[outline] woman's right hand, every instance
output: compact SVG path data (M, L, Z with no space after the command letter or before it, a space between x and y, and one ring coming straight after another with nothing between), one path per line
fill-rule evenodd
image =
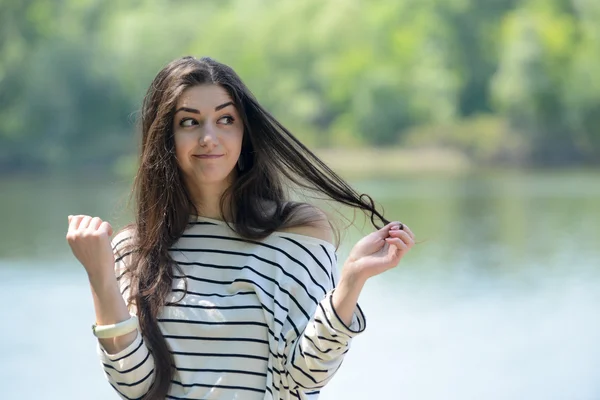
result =
M69 226L66 238L74 255L85 268L91 285L97 324L102 325L114 324L128 319L130 314L124 299L121 295L115 273L115 261L110 238L113 233L111 225L97 217L82 215L68 216ZM116 354L129 346L137 336L137 330L130 333L113 338L99 339L100 343L109 354Z
M98 217L93 217L85 215L68 215L69 226L66 238L73 253L78 260L85 268L90 281L106 279L111 276L114 277L114 266L115 260L111 244L110 238L113 232L111 225L107 222L102 220Z

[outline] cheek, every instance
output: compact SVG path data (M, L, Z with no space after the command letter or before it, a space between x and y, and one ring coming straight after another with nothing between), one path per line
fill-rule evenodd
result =
M196 135L192 134L189 132L182 132L174 134L175 149L183 151L192 147L197 143L197 139Z
M179 165L183 161L184 163L187 158L186 156L189 152L194 146L194 142L189 135L177 135L176 133L174 140L175 152Z
M228 137L229 145L230 149L234 150L239 153L242 147L243 139L243 131L241 130L236 130Z

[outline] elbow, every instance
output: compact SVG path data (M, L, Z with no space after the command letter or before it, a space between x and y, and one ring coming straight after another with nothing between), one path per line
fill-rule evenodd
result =
M299 389L303 391L312 391L319 390L324 387L330 377L326 377L323 381L319 381L315 379L309 375L302 375L296 374L290 371L288 374L288 383L292 383L291 388L297 390Z
M123 399L130 400L141 400L144 396L149 391L154 379L154 370L151 370L148 374L140 380L136 382L129 383L125 382L110 382L110 384L113 388Z
M104 371L109 383L121 398L126 400L141 399L150 389L154 381L155 375L155 371L153 365L139 365L135 368L129 370L124 373L126 371L118 371L113 365L104 364ZM150 367L149 370L142 367Z
M107 377L110 384L120 397L127 400L141 400L150 389L154 380L154 369L151 369L147 374L132 382L122 381L115 379L114 380L107 370Z
M329 369L320 363L303 362L299 364L296 363L295 357L293 357L288 364L286 369L287 371L288 381L293 384L294 388L299 388L303 390L314 390L321 389L328 382L332 375Z

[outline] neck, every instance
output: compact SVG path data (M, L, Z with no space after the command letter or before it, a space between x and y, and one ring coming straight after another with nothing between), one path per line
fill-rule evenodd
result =
M223 194L228 186L224 184L224 181L219 183L203 185L200 187L191 187L189 190L193 202L197 210L197 215L208 218L220 220L230 220L231 216L229 215L221 215L220 202ZM226 203L225 211L227 214L228 208Z

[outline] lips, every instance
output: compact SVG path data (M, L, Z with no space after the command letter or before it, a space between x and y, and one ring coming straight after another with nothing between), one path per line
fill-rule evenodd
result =
M193 155L193 157L201 159L212 159L219 158L223 156L222 154L208 154L204 155Z

